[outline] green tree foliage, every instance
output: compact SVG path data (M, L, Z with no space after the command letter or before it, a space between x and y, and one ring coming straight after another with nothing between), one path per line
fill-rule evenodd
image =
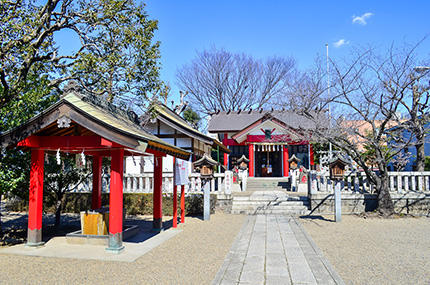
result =
M425 161L425 171L430 171L430 156L426 156Z
M199 114L192 110L192 108L187 108L183 113L183 118L188 122L195 128L198 129L200 126L201 116L200 118Z
M39 78L32 76L30 78L33 87L28 86L19 93L14 100L7 102L3 108L0 108L0 130L8 130L16 127L28 120L38 111L45 108L54 102L58 97L55 92L51 92L47 87L47 82L46 77ZM16 149L2 149L0 152L0 195L9 192L22 198L29 198L21 190L28 189L29 177L29 166L30 154Z
M7 131L21 124L57 100L62 88L67 81L74 80L85 90L92 94L102 96L111 102L143 109L156 97L165 93L167 88L159 79L160 59L159 42L153 41L154 33L157 29L158 21L149 19L144 4L137 4L132 0L96 0L92 1L80 0L46 0L42 1L24 0L0 0L0 133ZM0 149L0 195L11 191L28 199L29 155L18 150L10 150ZM70 41L61 43L77 45L76 50L69 52L69 47L61 46L55 40L57 36L68 37ZM47 167L46 176L51 172L55 173L59 169Z
M156 96L164 87L159 78L159 43L151 41L157 26L157 21L149 20L143 4L137 5L131 0L100 0L92 1L48 0L43 4L37 1L12 1L0 0L0 36L2 40L0 47L0 109L7 108L7 104L21 96L23 90L34 87L30 76L45 76L48 88L60 88L62 83L68 80L77 80L83 88L96 94L103 95L110 101L124 102L140 106L146 104L152 96ZM54 40L55 36L61 33L70 37L70 42L79 43L77 50L66 54Z
M44 181L44 193L48 198L47 200L55 202L55 228L60 227L60 218L63 207L65 203L66 193L77 188L89 175L92 171L87 162L84 168L77 169L75 165L74 155L66 155L61 158L60 165L58 165L56 158L53 156L49 156L48 162L44 164L46 173Z

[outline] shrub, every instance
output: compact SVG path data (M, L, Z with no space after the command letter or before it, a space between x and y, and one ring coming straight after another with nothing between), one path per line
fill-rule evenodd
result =
M153 195L150 193L125 193L123 196L124 209L127 215L152 215L152 199ZM66 193L63 213L77 213L91 209L91 193ZM185 215L203 215L203 193L188 193L185 198ZM163 215L169 216L173 215L173 199L172 194L163 194L163 200L162 204L163 208ZM16 198L8 206L8 210L13 211L28 211L28 201ZM50 197L44 197L44 205L43 210L47 213L54 213L55 211L54 203L48 200ZM109 193L102 193L102 206L109 206ZM211 213L214 213L216 202L216 195L211 195ZM178 194L178 216L180 212L180 198Z

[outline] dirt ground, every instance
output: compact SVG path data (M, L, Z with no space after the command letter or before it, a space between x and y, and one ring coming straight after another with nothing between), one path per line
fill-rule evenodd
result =
M197 217L186 217L186 223L178 226L181 232L146 254L133 263L52 258L9 255L0 254L0 284L133 284L210 284L220 267L244 221L244 216L218 213L211 216L210 221L203 221Z
M408 217L386 219L375 217L345 216L340 223L335 223L332 216L305 218L300 219L306 230L324 253L336 270L347 284L430 284L430 218L422 217L418 218Z

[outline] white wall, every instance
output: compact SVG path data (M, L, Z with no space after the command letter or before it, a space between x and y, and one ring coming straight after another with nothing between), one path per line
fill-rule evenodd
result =
M275 129L275 130L272 134L272 135L276 135L288 133L285 129L277 124L273 123L272 121L268 120L254 128L250 130L249 134L252 135L264 135L264 132L261 131L261 129L265 130L266 129L271 129L269 130Z
M139 174L144 173L153 172L154 169L153 156L134 157L134 161L132 156L126 157L125 162L125 170L126 174ZM172 172L173 170L173 157L169 155L165 156L167 157L163 157L163 172Z

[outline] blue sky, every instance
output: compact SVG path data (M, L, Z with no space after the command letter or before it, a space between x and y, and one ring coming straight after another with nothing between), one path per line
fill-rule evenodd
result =
M330 45L330 55L334 58L347 57L352 48L370 45L384 49L392 44L415 43L430 33L429 15L430 1L352 1L255 1L251 0L245 1L203 1L189 0L185 1L169 0L149 0L146 7L150 18L159 20L159 28L155 38L161 41L162 80L169 82L172 88L172 97L177 99L179 90L176 83L176 70L183 65L189 63L195 57L196 52L213 46L235 52L244 52L258 58L265 58L271 56L291 56L296 59L299 67L303 69L310 67L318 54L325 54L325 42ZM428 57L430 53L430 38L420 46L419 52ZM342 40L344 44L336 47L335 43ZM353 22L354 17L359 17Z

